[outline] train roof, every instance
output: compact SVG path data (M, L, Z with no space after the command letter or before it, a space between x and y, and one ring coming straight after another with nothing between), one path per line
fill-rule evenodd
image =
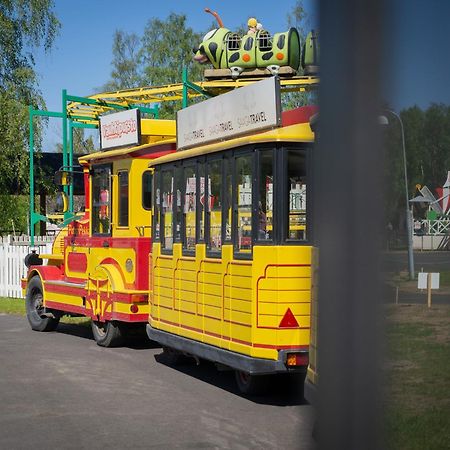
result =
M252 144L259 144L273 142L298 142L310 143L314 142L315 136L310 124L310 120L317 112L316 106L306 106L282 113L282 126L268 131L255 133L195 147L190 149L178 151L152 160L149 164L150 167L169 162L203 155Z

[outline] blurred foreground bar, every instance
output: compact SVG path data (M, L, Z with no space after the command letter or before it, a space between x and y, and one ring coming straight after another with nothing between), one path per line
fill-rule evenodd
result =
M381 297L378 279L379 269L379 246L383 213L382 189L383 154L377 122L379 111L379 77L380 73L382 0L324 0L320 2L321 70L319 144L314 156L315 183L314 205L315 241L319 248L319 326L318 349L319 370L318 437L320 449L371 449L382 448L379 433L379 370L380 366L378 320Z

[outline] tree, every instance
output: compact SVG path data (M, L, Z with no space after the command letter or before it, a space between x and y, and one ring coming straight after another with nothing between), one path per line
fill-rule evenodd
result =
M15 83L23 81L21 69L30 69L34 66L33 49L42 46L47 52L50 48L60 25L53 11L53 0L0 0L0 27L1 31L0 48L0 89L8 88L7 83Z
M149 20L141 37L133 33L129 34L119 30L115 33L113 43L113 55L111 79L103 88L107 90L115 90L131 88L141 85L158 86L178 83L182 80L182 69L187 67L190 81L199 81L202 77L203 69L200 65L193 62L193 53L192 48L200 43L202 39L202 33L196 33L186 23L186 16L172 13L164 20L155 17ZM160 118L174 118L176 110L181 107L180 102L162 103L160 111Z
M144 83L155 86L181 82L182 76L183 67L188 70L190 80L197 81L202 78L203 69L200 65L193 62L193 53L192 48L200 43L202 39L202 34L194 32L192 28L186 26L186 16L171 13L165 21L155 18L149 21L145 29L142 41L143 45L141 51L144 64ZM174 118L176 110L180 108L181 104L172 102L168 104L161 104L161 117Z
M297 0L291 11L287 15L287 26L296 28L300 37L300 43L302 48L309 30L307 29L308 25L308 15L304 6L304 0ZM317 103L317 91L312 91L310 92L294 92L285 94L282 99L283 109L292 109L301 106ZM301 75L303 73L301 65L298 70Z
M304 4L303 0L297 0L291 11L287 15L287 21L288 27L293 27L297 29L301 38L301 42L305 42L304 41L309 30L307 30L307 18L308 16Z
M400 114L404 128L408 183L408 197L412 198L417 194L416 185L426 185L432 192L443 184L447 176L447 172L450 168L450 107L442 104L432 104L425 111L415 106L402 110ZM404 223L405 195L403 153L401 138L401 129L398 120L386 113L389 123L386 133L386 177L385 181L386 203L386 221L391 223L396 229L402 228Z
M73 155L79 155L83 154L92 153L96 151L92 135L85 137L85 130L82 128L73 128ZM57 143L55 147L56 147L56 152L61 153L63 148L62 143Z
M143 69L142 62L141 41L138 35L134 33L129 34L121 30L116 30L113 39L113 59L112 63L113 69L111 73L111 80L103 86L102 91L114 91L124 89L134 88L142 85L142 71Z
M34 68L33 50L39 47L49 50L59 27L59 23L53 12L53 0L0 0L0 153L0 194L26 192L28 183L28 105L41 109L45 109L45 104L38 90L38 85ZM36 120L35 145L40 148L42 132L42 124L40 120ZM4 195L0 199L0 208L5 214L10 211L18 213L17 209L11 208Z

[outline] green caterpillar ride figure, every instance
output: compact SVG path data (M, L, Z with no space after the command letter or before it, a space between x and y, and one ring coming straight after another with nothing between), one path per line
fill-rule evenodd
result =
M269 32L261 28L254 17L248 20L249 32L243 36L233 32L223 26L223 23L217 13L206 8L205 11L212 14L217 20L219 27L208 32L199 47L194 49L194 60L202 64L211 63L215 70L205 72L205 77L223 76L227 73L220 69L226 69L234 79L242 74L253 75L259 70L269 75L285 75L292 76L297 74L301 60L305 75L316 75L318 71L318 47L317 36L314 31L309 33L304 46L303 56L301 55L299 34L295 28L290 28L287 32L275 33L272 37Z

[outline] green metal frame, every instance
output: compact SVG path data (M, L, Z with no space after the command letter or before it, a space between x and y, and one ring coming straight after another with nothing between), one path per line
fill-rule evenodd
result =
M66 89L62 89L62 112L57 112L38 110L29 107L29 146L30 156L29 160L30 192L30 213L29 218L31 245L34 245L35 225L41 221L48 221L47 217L35 212L34 148L34 131L33 120L35 116L58 118L62 119L62 134L63 168L73 172L73 128L98 128L99 122L99 115L108 110L124 110L138 108L143 114L151 114L154 118L159 119L159 107L152 108L136 103L136 99L132 100L117 96L110 101L99 99L69 95ZM207 91L197 84L188 81L188 73L185 67L182 72L182 108L188 107L189 91L193 91L199 95L212 98L215 94ZM73 211L73 184L62 187L69 199L69 207L60 226L64 226L71 222L76 216ZM82 110L77 114L68 113L68 102L97 108ZM233 89L238 86L234 84L229 86L225 90Z
M48 221L47 217L35 211L35 189L34 166L34 117L38 116L43 117L59 118L62 119L62 141L63 169L73 172L73 130L76 128L89 128L93 129L98 128L99 117L92 118L88 118L84 116L73 116L68 114L67 109L68 102L76 102L88 105L98 105L112 109L119 110L123 110L135 108L139 108L143 113L152 114L154 118L159 118L159 108L151 108L133 104L126 106L113 103L107 103L102 101L89 98L69 95L64 88L62 91L62 112L47 111L35 109L29 105L29 150L30 154L29 161L30 197L29 223L30 231L30 242L33 247L35 243L35 225L41 221ZM77 217L73 210L74 205L73 198L73 183L67 186L63 186L63 190L69 199L68 211L64 213L63 221L59 226L65 226Z

